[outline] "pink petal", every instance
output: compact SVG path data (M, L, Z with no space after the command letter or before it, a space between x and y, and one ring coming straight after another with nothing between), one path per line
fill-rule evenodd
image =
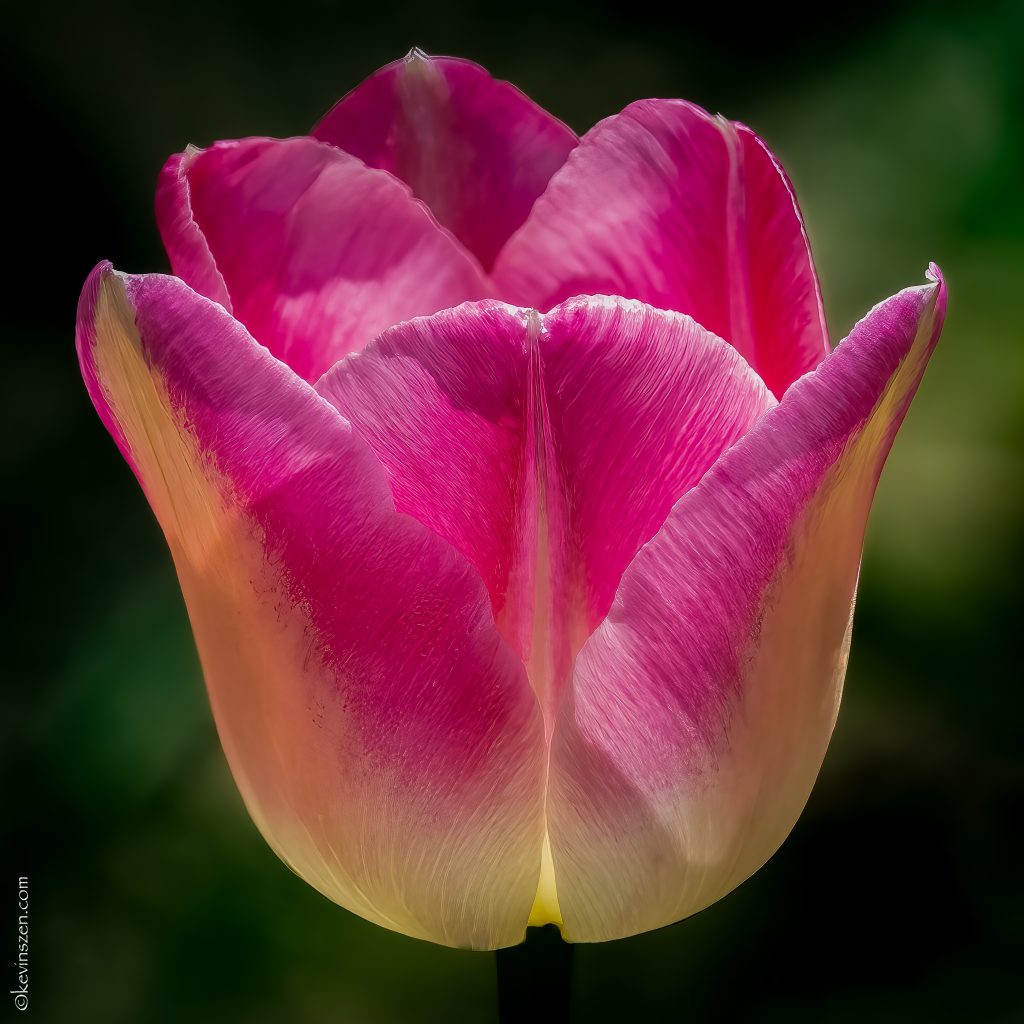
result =
M874 309L816 372L801 381L683 497L626 571L607 620L583 647L553 736L548 816L554 882L565 935L580 942L609 939L656 928L694 913L734 888L767 860L790 831L811 790L834 725L846 664L853 604L865 524L879 473L938 337L945 309L945 291L936 270L931 285L908 289Z
M824 357L828 344L818 287L802 222L789 181L762 141L746 128L680 100L641 100L592 129L558 172L524 224L503 249L492 274L500 295L508 300L545 309L573 294L608 293L639 299L656 307L681 311L736 346L777 396Z
M369 443L386 469L397 507L429 526L466 555L486 582L500 628L523 656L550 720L575 652L607 612L622 573L639 547L655 533L674 503L775 400L734 350L682 315L654 310L632 300L574 299L543 317L493 301L465 306L392 328L363 352L337 365L316 385Z
M443 224L489 269L503 243L522 224L538 196L578 142L574 133L507 82L494 81L484 69L467 60L428 56L415 49L404 59L382 68L341 100L314 129L312 134L405 181Z
M494 629L485 590L465 559L432 532L394 510L384 473L367 448L335 410L259 345L221 308L170 277L122 277L101 265L85 284L77 339L82 370L95 405L132 464L168 539L191 618L223 746L248 809L268 842L290 867L327 896L384 927L451 945L493 947L521 941L537 884L541 856L544 753L541 717L521 665Z
M217 144L205 151L193 150L171 158L162 172L157 193L157 217L174 272L195 289L222 303L257 339L304 378L314 380L347 352L357 350L390 324L488 294L479 267L397 180L328 145L309 139L252 139Z

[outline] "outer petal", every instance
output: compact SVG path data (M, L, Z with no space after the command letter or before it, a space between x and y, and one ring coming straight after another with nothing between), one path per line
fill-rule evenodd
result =
M501 254L492 273L500 295L511 301L544 309L579 292L621 294L661 308L680 310L736 346L778 397L798 377L815 367L829 349L817 282L800 214L788 179L763 143L749 130L681 100L643 100L599 124L586 135Z
M248 139L176 155L163 168L157 191L157 218L174 273L200 292L224 304L258 340L302 376L313 381L348 351L358 350L384 328L409 317L428 314L489 292L476 263L395 178L367 167L359 160L313 139Z
M406 58L382 68L345 97L314 128L312 135L359 157L370 166L385 169L408 183L439 220L489 269L503 243L522 224L538 196L578 142L574 133L510 84L492 79L484 69L464 59L434 58L414 49Z
M290 867L331 899L385 927L446 944L491 948L521 940L541 869L542 721L520 663L495 632L484 589L462 556L417 522L395 513L382 469L338 413L261 347L224 310L170 277L121 277L100 266L87 283L80 308L78 343L82 368L92 399L138 476L166 534L182 584L224 749L250 813L265 838Z
M592 297L570 300L544 317L496 302L470 304L392 328L365 351L335 366L316 386L364 436L387 470L398 509L428 525L469 557L487 583L499 625L527 662L533 683L551 717L575 652L606 613L622 573L640 546L655 533L674 503L767 408L776 404L757 376L730 347L686 317L617 298Z
M906 290L873 310L815 373L802 380L675 506L661 530L627 569L609 616L580 653L552 743L548 820L558 902L567 938L580 941L604 940L656 928L698 911L731 890L765 862L788 834L809 795L834 724L846 665L853 603L865 522L879 472L939 334L945 303L944 287L937 283Z

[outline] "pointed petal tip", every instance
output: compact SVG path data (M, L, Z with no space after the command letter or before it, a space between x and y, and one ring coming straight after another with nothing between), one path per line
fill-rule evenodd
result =
M101 260L91 271L84 282L78 305L75 334L75 346L80 372L89 397L99 417L130 467L138 476L138 471L128 439L111 407L108 389L97 363L97 351L101 341L100 312L105 296L109 299L112 280L123 281L125 275L116 270L109 260Z
M926 273L926 279L937 287L936 308L936 316L940 325L945 317L948 288L945 277L941 268L936 262L930 261Z
M95 293L104 277L115 271L112 262L104 259L99 261L88 274L84 283L79 302L79 318L81 318L90 295L94 301Z
M109 260L101 260L93 268L87 276L82 288L78 302L76 320L76 346L83 372L88 374L87 357L95 338L95 326L96 310L100 291L106 279L117 272ZM86 383L91 383L87 374Z

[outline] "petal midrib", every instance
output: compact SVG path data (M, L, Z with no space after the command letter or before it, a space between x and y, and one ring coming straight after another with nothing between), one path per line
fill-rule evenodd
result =
M529 612L529 652L526 661L527 674L542 709L545 730L544 833L538 888L529 919L529 925L561 924L547 816L548 788L551 742L560 699L567 683L576 652L570 640L569 622L573 619L571 595L566 572L565 544L567 524L548 407L541 344L544 326L537 310L528 311L526 323L527 337L526 470L522 500L533 506L520 508L523 521L533 525L532 544L521 550L532 562L532 591Z
M726 196L726 263L725 272L728 283L728 305L729 331L726 338L744 357L751 366L759 366L756 336L754 326L750 273L750 248L747 237L747 195L744 179L744 161L742 144L734 124L720 115L715 118L728 154L728 180Z

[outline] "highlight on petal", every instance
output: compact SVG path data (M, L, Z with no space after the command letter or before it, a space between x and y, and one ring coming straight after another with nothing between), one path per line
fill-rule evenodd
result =
M816 366L829 350L818 285L802 220L788 179L765 145L748 129L680 100L642 100L594 127L580 142L498 258L492 274L500 295L510 301L543 309L579 293L609 293L639 299L655 307L681 311L735 346L778 397L796 379Z
M349 420L385 466L398 510L416 517L464 553L486 581L498 626L526 663L550 725L574 655L607 611L622 573L638 549L656 532L675 502L775 402L758 377L731 348L686 317L615 297L575 298L543 316L493 301L470 304L394 327L359 354L336 365L316 387Z
M814 372L800 381L675 505L662 528L626 569L608 617L582 649L556 725L551 752L547 824L560 917L567 939L596 942L663 926L696 912L729 892L765 862L789 833L808 797L833 728L846 667L853 605L866 518L883 463L938 337L945 309L945 289L935 269L932 283L904 291L876 307Z
M157 218L174 273L196 290L221 303L264 345L310 382L348 352L358 350L383 329L399 321L484 296L489 290L478 265L398 180L329 145L306 138L279 140L253 138L186 152L171 158L161 173L157 193Z
M464 557L429 529L395 512L385 475L371 452L334 408L254 341L225 310L171 277L122 277L101 264L86 283L79 312L77 347L91 398L133 467L165 532L185 595L223 747L248 809L266 840L293 870L334 901L383 926L448 945L491 948L521 941L537 887L542 857L543 722L520 662L496 632L484 588Z
M441 222L475 255L484 269L489 270L501 246L526 218L535 200L578 142L574 133L507 82L493 80L482 67L463 59L429 56L414 48L406 58L382 68L342 99L315 127L312 134L405 181Z

